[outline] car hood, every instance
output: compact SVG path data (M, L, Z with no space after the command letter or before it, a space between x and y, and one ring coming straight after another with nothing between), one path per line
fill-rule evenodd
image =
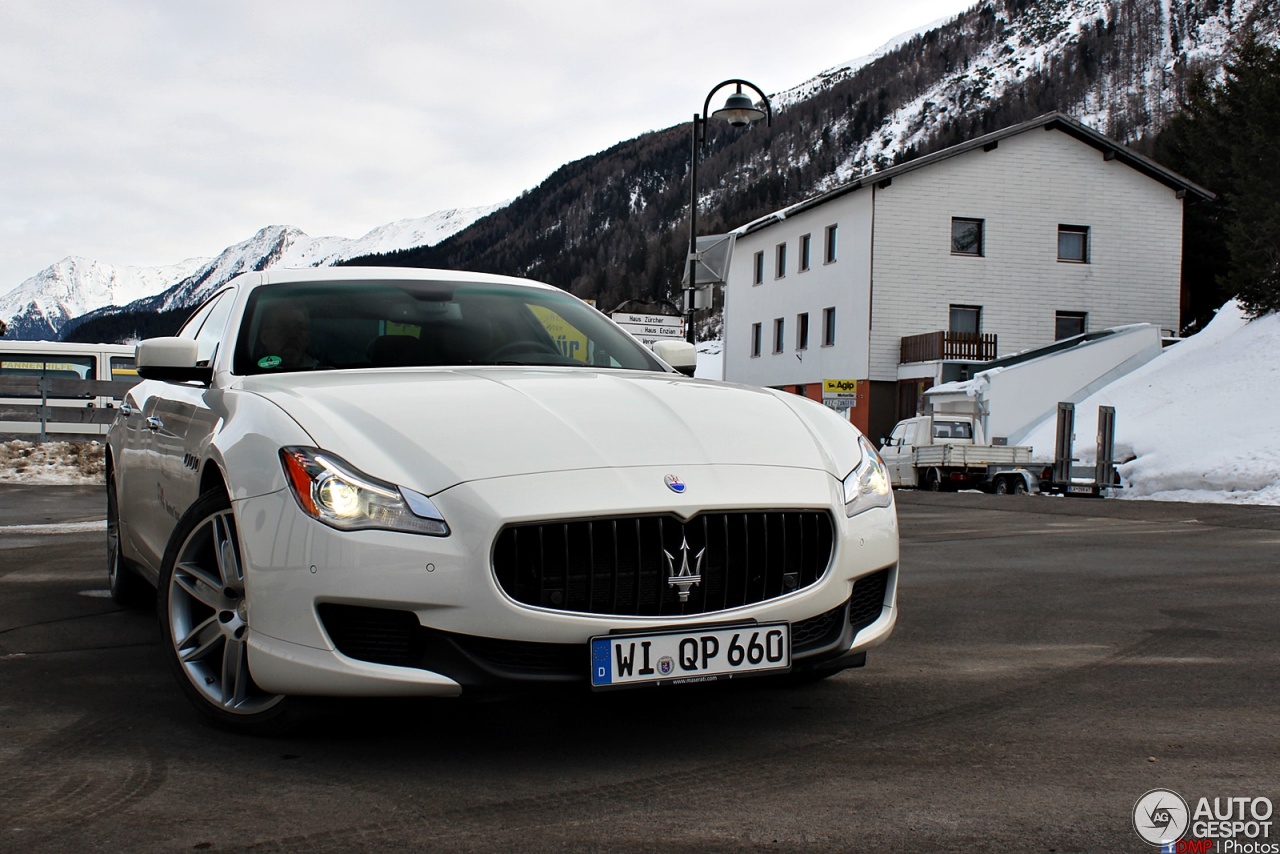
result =
M409 369L321 372L244 378L234 388L268 399L295 419L320 448L341 456L367 474L431 494L467 481L540 472L639 466L744 465L818 469L843 478L860 460L855 430L824 407L780 392L658 373L580 369L485 368L481 369Z

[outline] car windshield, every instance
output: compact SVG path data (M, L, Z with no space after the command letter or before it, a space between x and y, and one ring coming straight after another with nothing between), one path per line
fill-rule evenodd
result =
M662 370L662 365L646 349L588 305L556 290L502 284L398 281L355 281L351 282L278 284L260 287L249 297L236 348L234 372L243 375L308 370L426 366L523 365Z

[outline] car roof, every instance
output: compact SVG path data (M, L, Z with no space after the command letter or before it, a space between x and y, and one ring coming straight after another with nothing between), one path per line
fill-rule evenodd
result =
M398 281L449 282L475 284L499 284L546 290L565 291L547 284L521 278L476 272L419 268L368 266L341 266L297 269L279 268L242 274L234 279L233 283L253 286L286 283L361 281Z

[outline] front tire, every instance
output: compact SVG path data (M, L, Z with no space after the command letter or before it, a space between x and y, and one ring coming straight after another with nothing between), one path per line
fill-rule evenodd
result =
M265 693L253 682L248 659L249 624L245 582L235 517L226 494L220 488L203 494L182 517L172 535L162 565L159 589L159 613L165 650L181 688L204 717L220 727L250 734L275 734L290 726L289 706L284 696Z

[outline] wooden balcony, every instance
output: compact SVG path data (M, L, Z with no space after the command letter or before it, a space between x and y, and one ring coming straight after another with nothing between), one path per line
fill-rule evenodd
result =
M997 336L993 334L939 331L903 337L900 343L900 364L945 360L990 361L997 357Z

